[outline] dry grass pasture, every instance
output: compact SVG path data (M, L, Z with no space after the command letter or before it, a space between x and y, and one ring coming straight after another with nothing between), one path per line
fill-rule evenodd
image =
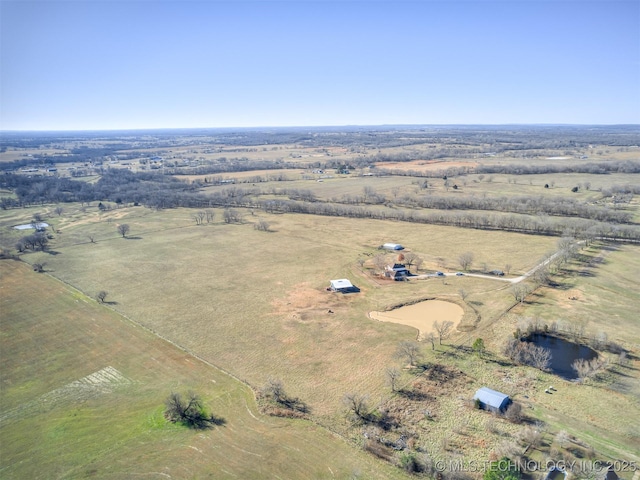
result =
M142 328L76 290L48 276L33 272L25 263L3 259L0 264L2 346L0 356L3 367L0 371L0 440L2 447L0 474L3 478L60 479L89 478L239 478L403 478L400 471L347 444L344 440L311 423L263 416L258 412L252 391L245 385ZM169 423L163 418L164 400L171 391L186 393L189 389L198 392L212 412L225 420L224 425L198 431Z
M432 459L483 462L511 451L542 462L550 458L640 461L640 325L637 318L640 257L637 245L599 241L588 235L585 216L613 208L632 215L604 233L638 228L637 174L618 171L621 161L638 160L638 148L564 142L558 149L534 139L493 154L492 132L480 132L464 143L465 130L444 137L426 132L327 133L325 147L313 131L274 137L269 133L244 146L237 136L139 138L87 169L88 181L110 180L106 168L138 170L152 155L165 157L167 172L186 182L199 182L198 191L175 193L182 205L226 205L239 211L240 222L224 222L224 208L211 208L214 219L198 226L195 208L148 208L134 205L159 205L142 188L116 197L96 189L107 208L98 209L98 201L57 204L33 201L23 208L9 188L0 192L9 208L0 212L0 246L12 249L25 233L12 228L42 213L52 236L47 251L19 253L19 261L0 260L1 313L0 436L3 446L0 475L10 478L127 478L156 475L177 478L405 478L403 472L374 456L396 460L407 451ZM599 352L610 364L583 384L507 360L502 348L527 319L585 329L579 341L589 343L604 336L625 351L624 359L611 350ZM432 212L440 216L511 218L563 223L554 233L590 239L590 247L575 241L578 253L540 286L530 277L521 283L532 290L520 304L511 283L558 249L558 237L417 223ZM431 299L458 304L465 311L460 329L440 344L418 336L417 327L372 319L370 314ZM205 431L190 431L164 421L162 403L171 390L197 390L225 424ZM312 410L306 419L288 420L259 414L263 400L254 396L269 379L281 379L288 394L305 402ZM505 392L524 407L524 426L476 409L470 399L483 385ZM374 273L378 254L389 264L403 261L397 253L378 249L385 242L399 242L423 260L417 276L399 283ZM615 170L607 173L481 174L472 170L483 166L574 166L609 161ZM269 199L335 203L345 217L269 212L286 211L257 203ZM489 212L480 202L439 204L444 210L422 208L419 201L430 195L453 199L503 199L535 206L514 214L494 204ZM344 394L364 395L372 409L369 416L356 421L345 412ZM396 354L399 343L418 340L421 357L413 369ZM328 291L330 279L349 278L361 291L347 295ZM527 425L542 429L542 444L529 449L521 439ZM139 176L143 188L164 190L166 178ZM551 206L573 202L593 208L559 213ZM401 375L395 392L388 385L388 369L396 366ZM473 265L459 277L461 254L472 252ZM6 162L37 152L9 150L0 154ZM82 145L64 141L46 152L72 151ZM368 210L400 220L373 220L365 217ZM235 179L238 183L213 185L203 180ZM409 449L397 454L391 445L407 441ZM482 338L486 351L475 353L471 345ZM104 305L93 300L101 289L108 292ZM619 198L602 191L625 185ZM351 163L351 174L336 173L336 167ZM280 162L278 169L261 171L270 160ZM125 238L116 231L121 223L131 227ZM35 263L44 265L44 275L28 268ZM394 175L370 175L380 169L394 170ZM506 270L505 277L486 275L492 270ZM632 480L632 471L616 472L625 480Z
M68 225L64 215L55 227L61 230L52 249L58 254L36 253L28 257L31 262L47 261L47 271L91 296L106 289L115 309L259 388L270 377L280 377L291 392L309 402L318 417L334 417L341 408L341 396L353 389L380 392L384 391L383 370L391 361L398 341L415 338L417 332L413 328L373 321L366 316L369 311L429 296L458 297L458 289L465 288L483 317L490 318L509 307L511 299L505 283L460 276L401 283L376 280L358 266L358 258L377 253L377 246L388 240L401 240L411 250L425 257L425 268L436 268L441 257L451 269L458 269L456 257L475 243L478 261L490 261L498 267L511 262L514 274L528 270L554 245L555 239L498 232L488 232L402 223L299 215L260 215L273 223L272 232L259 232L252 227L256 218L246 214L244 224L224 224L219 210L215 224L196 226L189 210L153 211L134 207L100 214L69 212ZM358 295L344 295L325 291L332 278L350 278L362 291ZM121 238L115 230L118 222L131 225L130 238ZM96 232L95 244L88 241L87 232ZM523 245L527 245L527 255L522 255ZM487 298L488 290L496 293Z

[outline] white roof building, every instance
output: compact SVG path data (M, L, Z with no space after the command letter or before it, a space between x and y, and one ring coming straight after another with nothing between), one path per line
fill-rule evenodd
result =
M331 290L336 291L340 291L346 289L353 289L354 287L352 283L347 279L337 279L335 280L331 280L330 282Z

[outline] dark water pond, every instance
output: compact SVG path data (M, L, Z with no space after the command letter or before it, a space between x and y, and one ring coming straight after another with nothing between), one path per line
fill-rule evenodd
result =
M592 349L586 346L570 342L560 338L544 334L531 334L527 340L528 341L550 350L552 355L549 369L555 374L569 380L577 379L578 377L575 371L572 367L572 363L576 360L582 358L586 360L590 360L596 357L597 353Z

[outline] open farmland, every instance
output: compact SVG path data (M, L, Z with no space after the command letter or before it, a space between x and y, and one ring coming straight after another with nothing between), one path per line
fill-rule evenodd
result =
M0 263L2 283L2 350L0 433L3 453L0 462L0 475L4 478L134 478L160 475L175 478L263 478L268 475L289 478L345 478L362 475L367 478L392 478L401 473L347 445L344 441L309 423L261 416L258 412L252 392L245 385L152 334L76 290L46 276L37 275L23 263L4 261ZM189 390L198 392L212 411L224 420L224 424L207 430L194 431L168 423L163 417L163 401L172 390L184 393Z
M273 413L261 393L267 382L280 381L288 394L310 409L300 420L282 424L319 434L322 442L333 432L347 439L345 465L330 468L337 478L345 478L353 461L365 479L375 456L400 465L411 455L425 463L425 474L435 474L433 461L457 459L479 462L502 455L539 461L563 458L639 461L638 416L640 333L635 312L637 307L640 172L637 151L629 145L571 146L533 141L525 148L490 141L491 132L464 137L407 132L345 136L296 134L296 141L285 135L277 146L264 143L262 137L161 138L99 158L89 166L93 181L80 187L54 175L30 177L24 172L6 174L0 220L0 244L14 252L26 234L11 228L41 216L52 226L47 248L23 247L18 258L64 283L97 312L120 319L119 314L173 344L208 372L220 368L247 385L229 380L224 389L244 392L247 407L263 424L280 426L283 419L259 416L255 409ZM584 344L597 345L599 358L609 362L595 375L573 382L509 358L504 347L510 339L523 339L534 325ZM430 299L451 302L462 308L462 321L449 336L430 336L439 316L415 324L434 326L430 333L399 323L373 320L371 311L395 318L392 309ZM135 371L109 362L79 373L65 363L57 370L67 376L32 394L37 398L79 381L81 385L110 373L122 382L110 397L114 409L129 389L138 388ZM483 385L505 392L524 408L524 424L476 410L470 397ZM387 266L417 258L407 282L394 282L380 273ZM350 294L327 291L330 279L348 278L360 291ZM366 399L368 414L358 417L350 414L344 398ZM399 346L417 341L419 362L398 357ZM221 392L204 388L200 368L187 376L213 402ZM3 396L3 413L24 404L15 388ZM311 470L281 472L269 464L259 473L303 479ZM305 451L298 452L316 476L329 467ZM540 429L543 441L533 446L521 440L527 425ZM187 384L177 369L167 373L162 388ZM220 457L220 468L238 475L240 459ZM155 417L159 425L165 392L154 391ZM385 242L401 242L406 248L399 253L378 249ZM228 427L215 427L200 439L206 443ZM109 292L104 306L91 301L101 291ZM390 389L389 370L397 369L399 383ZM14 366L15 384L29 384ZM47 277L22 269L23 274L43 282ZM162 432L189 433L163 423ZM227 414L212 408L230 422L237 411ZM464 254L472 254L469 266L461 264ZM40 310L29 314L34 320L46 315ZM632 478L629 470L617 472L625 480ZM60 349L55 342L42 358ZM145 171L153 157L155 172ZM360 458L360 447L373 454ZM198 465L193 473L212 471ZM98 472L115 456L101 462Z
M450 279L445 283L435 279L398 284L379 283L359 269L358 258L375 251L385 238L402 238L435 269L438 257L455 270L457 256L467 249L472 235L478 247L478 261L490 261L500 267L511 262L513 274L526 272L555 245L552 238L503 233L461 231L453 228L298 215L263 216L272 223L273 232L255 231L248 216L244 225L226 224L219 219L214 224L195 226L187 209L158 212L133 208L121 209L68 229L61 220L56 227L63 231L55 248L57 255L34 254L30 261L47 261L47 270L71 285L77 286L89 295L105 289L117 304L112 307L260 388L270 376L281 378L293 393L308 401L319 416L338 410L342 395L355 385L381 392L384 387L382 374L399 341L415 338L415 330L369 320L366 313L397 303L431 295L457 296L458 288L467 288L470 292L503 289L479 311L487 315L510 307L510 295L503 284L469 278ZM363 290L359 296L338 295L325 291L330 279L348 277ZM120 238L115 230L117 222L131 224L130 238ZM87 240L88 232L106 230L104 238L97 234L94 244ZM523 244L527 245L527 257L520 254Z

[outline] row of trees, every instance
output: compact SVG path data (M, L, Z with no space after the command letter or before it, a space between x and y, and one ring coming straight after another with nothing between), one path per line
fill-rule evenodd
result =
M590 205L572 198L535 196L490 197L470 196L447 196L425 195L418 198L411 196L404 196L393 202L398 205L443 210L483 210L535 215L548 215L570 217L577 217L595 220L603 222L622 223L629 223L632 218L630 213L603 206Z
M16 250L21 253L26 251L31 250L35 251L39 249L42 251L46 251L49 241L46 232L38 232L33 234L22 237L15 245Z
M474 212L457 212L441 211L429 213L410 211L371 209L360 206L351 206L322 202L309 203L275 199L252 203L252 207L258 207L269 213L301 213L317 215L404 221L414 223L445 225L488 230L501 230L542 235L560 235L566 232L579 239L594 239L599 237L614 240L640 240L640 229L635 226L623 226L590 220L576 218L552 217L542 217L512 214L486 214Z

